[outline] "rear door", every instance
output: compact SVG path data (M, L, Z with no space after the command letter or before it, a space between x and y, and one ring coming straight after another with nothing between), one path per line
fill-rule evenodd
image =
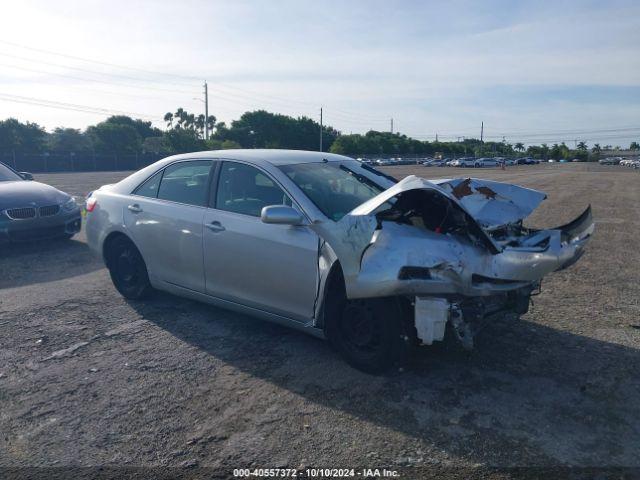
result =
M203 244L203 221L209 192L213 160L190 160L173 163L150 178L135 190L124 210L125 224L142 253L150 275L157 280L204 293Z
M217 184L212 201L212 207L204 215L204 253L206 292L210 295L301 321L312 319L318 286L318 257L319 237L307 227L269 224L262 223L260 216L263 206L284 204L292 205L291 199L267 173L251 165L225 160L219 167Z

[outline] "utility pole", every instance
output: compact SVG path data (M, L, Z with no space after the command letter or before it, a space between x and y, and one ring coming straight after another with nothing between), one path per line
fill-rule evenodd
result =
M322 152L323 150L323 109L321 106L320 111L320 134L319 147L319 151Z
M393 119L392 117L390 120L390 133L393 134L394 130Z
M481 143L483 143L483 120L481 123Z
M208 86L206 81L205 79L204 86L204 91L205 113L205 140L208 140L209 135L208 126Z
M436 132L435 139L436 144L438 141L438 135Z

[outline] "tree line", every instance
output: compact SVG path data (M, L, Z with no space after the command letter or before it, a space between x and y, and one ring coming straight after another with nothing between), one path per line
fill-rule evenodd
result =
M110 117L83 130L60 127L48 132L36 123L28 122L24 123L12 118L0 121L0 152L33 153L105 153L126 154L143 153L166 154L186 153L195 151L237 148L275 148L317 150L319 146L320 124L314 120L304 116L296 118L263 110L248 111L229 125L217 121L215 116L196 115L179 107L175 112L167 112L164 118L167 127L163 130L153 126L151 122L120 115ZM496 142L467 139L457 142L422 141L402 134L370 130L364 134L343 135L331 126L322 126L323 149L334 153L358 156L442 155L448 157L473 156L513 156L526 155L538 158L597 160L601 151L611 149L610 144L603 147L596 143L590 149L585 142L579 142L573 150L563 143L550 145L544 144L525 147L523 143ZM630 149L640 150L639 142L631 142Z

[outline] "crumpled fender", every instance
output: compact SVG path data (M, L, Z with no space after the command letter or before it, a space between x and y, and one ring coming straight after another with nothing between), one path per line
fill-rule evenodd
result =
M429 231L413 226L384 221L379 230L378 220L373 213L377 208L400 193L414 189L433 189L457 203L473 217L480 216L487 231L492 227L520 221L534 210L546 197L544 193L517 186L473 179L444 180L437 184L414 176L410 176L359 206L337 222L330 221L313 223L310 227L330 245L341 263L348 298L361 298L408 294L458 294L470 296L490 295L498 291L508 291L539 280L548 273L565 268L579 259L594 229L590 207L575 220L564 226L549 230L532 231L528 236L518 237L519 245L502 247L496 254L462 239ZM405 266L422 267L430 270L430 279L398 279L400 269Z

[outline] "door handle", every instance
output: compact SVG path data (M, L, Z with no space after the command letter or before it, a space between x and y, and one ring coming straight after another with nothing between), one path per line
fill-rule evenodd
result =
M214 221L206 225L207 228L214 232L220 232L225 230L225 229L219 221Z
M131 204L133 205L128 205L127 209L133 213L139 213L143 211L141 207L137 204Z

